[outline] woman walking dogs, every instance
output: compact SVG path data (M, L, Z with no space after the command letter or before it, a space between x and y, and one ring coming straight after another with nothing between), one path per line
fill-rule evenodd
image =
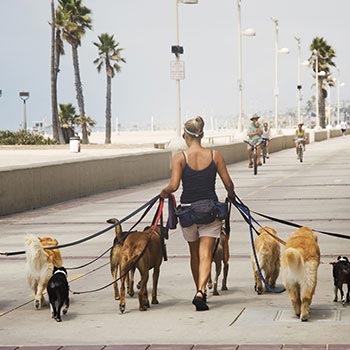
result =
M171 178L168 185L161 191L160 196L166 198L178 189L181 179L183 189L180 200L181 206L185 211L189 208L195 210L195 206L202 208L198 211L203 211L203 204L209 202L216 203L218 199L215 189L216 174L218 173L226 189L229 197L233 198L234 194L234 186L229 174L224 160L220 152L203 147L201 143L203 136L204 121L200 116L189 120L185 123L183 137L188 147L187 151L178 153L173 157ZM183 220L179 217L183 235L189 246L190 254L190 264L193 277L197 292L192 302L195 306L197 311L204 311L209 309L206 300L206 285L209 278L211 266L212 253L216 238L220 237L222 223L218 216L213 215L213 210L205 217L194 214L189 216L192 220Z

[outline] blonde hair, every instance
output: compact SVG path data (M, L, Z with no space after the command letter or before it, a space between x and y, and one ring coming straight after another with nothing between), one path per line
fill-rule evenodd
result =
M189 135L196 138L202 138L204 133L203 131L204 127L205 124L203 118L199 116L195 117L197 118L193 118L185 122L184 127L185 132Z

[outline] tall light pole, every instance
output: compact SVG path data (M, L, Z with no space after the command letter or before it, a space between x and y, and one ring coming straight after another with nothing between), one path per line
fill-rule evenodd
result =
M339 127L340 123L340 87L344 86L346 84L342 82L340 82L340 70L338 69L337 68L338 72L338 76L336 81L337 83L337 124Z
M279 43L278 39L279 29L279 20L276 18L271 18L271 19L275 24L275 86L274 90L275 108L275 128L277 132L278 126L279 102L279 54L282 53L287 54L289 53L289 49L285 48L279 49Z
M23 92L23 91L19 93L19 97L22 99L23 103L23 130L27 131L27 125L26 108L26 100L29 99L30 95L29 92Z
M302 122L301 113L301 104L302 96L301 91L302 87L301 82L301 38L299 37L295 37L298 47L297 74L297 92L298 90L297 97L297 113L298 123L300 123Z
M176 29L175 27L176 33L176 45L172 47L172 53L174 53L176 57L176 61L171 65L171 69L172 79L176 80L176 93L177 107L176 128L176 136L181 138L181 103L180 84L180 80L184 80L184 62L180 61L180 55L183 54L183 47L180 46L179 29L179 2L185 4L197 4L199 0L175 0L175 13Z
M239 101L239 108L238 125L238 129L239 131L243 131L243 122L242 118L243 114L243 87L244 89L242 74L242 36L255 36L256 34L254 30L255 29L249 28L244 31L242 31L241 24L241 0L237 0L237 9L238 21L237 19L238 27L238 32L237 30L238 36L238 54L239 52L238 59L238 79Z

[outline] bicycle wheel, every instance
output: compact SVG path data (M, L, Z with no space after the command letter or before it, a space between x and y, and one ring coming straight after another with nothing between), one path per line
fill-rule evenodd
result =
M258 164L257 160L258 156L257 155L257 151L255 147L253 157L253 165L254 175L257 175Z
M303 147L300 143L298 151L299 155L299 161L302 162L303 162Z

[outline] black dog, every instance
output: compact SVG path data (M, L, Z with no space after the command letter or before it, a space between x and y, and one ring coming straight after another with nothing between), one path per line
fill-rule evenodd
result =
M63 267L54 267L53 274L48 282L47 288L52 316L58 322L62 322L61 315L61 308L65 305L64 309L62 310L63 314L67 313L69 306L69 287L67 279L67 270Z
M338 256L337 261L331 263L333 266L334 289L335 296L334 301L335 302L339 301L338 300L338 288L340 291L342 304L345 305L345 303L349 303L350 276L350 263L348 258L344 256ZM347 285L347 289L346 298L342 287L344 283L345 284Z

